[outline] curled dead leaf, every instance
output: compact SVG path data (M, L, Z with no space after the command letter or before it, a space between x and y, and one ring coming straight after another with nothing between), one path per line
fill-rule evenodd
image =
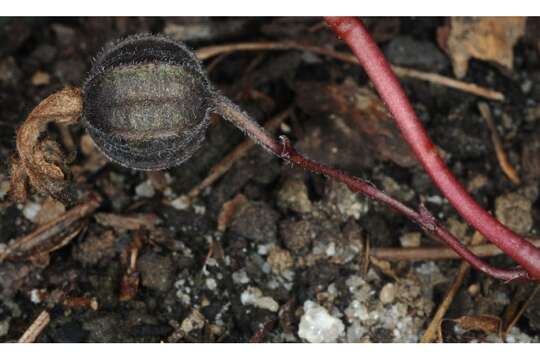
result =
M17 156L12 160L11 173L11 192L16 201L25 202L27 195L28 183L39 192L49 194L63 203L70 203L72 196L69 181L69 170L66 159L59 145L51 140L43 137L49 123L55 123L65 125L74 123L79 119L82 108L82 101L81 92L79 88L69 86L51 95L34 108L17 132Z

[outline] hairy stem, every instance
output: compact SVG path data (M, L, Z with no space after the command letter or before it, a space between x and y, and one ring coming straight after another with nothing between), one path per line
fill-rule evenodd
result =
M490 241L511 257L527 271L531 279L540 280L540 250L496 220L473 199L451 173L437 152L426 131L417 117L407 97L388 63L360 20L349 17L329 17L325 20L336 34L347 43L368 75L383 100L392 114L405 139L411 147L417 158L437 186L462 217Z
M323 165L308 159L296 151L287 138L282 136L279 141L273 138L268 132L228 99L220 95L216 95L214 105L215 111L238 127L256 142L275 155L299 167L311 172L321 174L334 179L348 186L352 191L366 195L371 198L381 202L410 219L422 227L424 231L430 233L444 242L475 268L497 278L508 281L520 279L529 279L527 272L521 269L503 270L491 266L476 256L460 243L456 238L440 225L423 205L418 212L384 193L369 183L358 178L349 175L339 170Z

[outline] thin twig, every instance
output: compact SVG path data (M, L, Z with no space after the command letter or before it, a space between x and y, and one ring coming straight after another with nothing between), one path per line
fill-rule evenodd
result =
M33 343L42 332L47 325L49 324L50 320L50 314L45 310L40 313L40 314L30 326L24 333L18 341L20 343Z
M429 82L464 92L472 94L492 100L500 101L504 101L505 97L503 93L486 88L473 83L469 83L444 76L436 73L426 72L394 65L392 65L392 70L400 77L408 77Z
M461 257L451 249L446 247L438 247L399 248L372 248L369 253L370 256L391 261L420 261L454 259L458 259ZM489 257L503 254L503 252L493 244L483 244L481 245L472 246L468 249L476 256L481 257ZM540 239L535 239L530 241L535 247L540 247Z
M199 59L204 60L220 55L239 51L284 50L298 50L305 51L327 56L348 63L358 64L358 60L351 54L337 51L327 48L304 44L288 41L283 42L266 42L238 43L204 47L197 50L196 53ZM434 73L426 72L414 69L393 65L392 68L399 77L407 78L412 78L425 81L482 97L492 100L500 101L504 101L505 97L502 93L474 84L458 80Z
M126 266L126 270L122 278L120 285L119 301L123 302L133 300L137 293L139 287L140 281L139 273L137 271L137 262L140 250L143 245L145 230L143 229L139 229L134 233L132 242L128 250L129 252Z
M218 163L212 167L207 177L189 191L187 195L190 200L197 198L202 191L213 184L220 178L239 160L244 157L247 153L255 144L252 140L248 139L240 144L231 152ZM266 130L270 131L280 126L280 125L290 114L293 108L288 108L271 119L266 122L264 126Z
M441 323L447 311L465 278L467 274L470 269L470 265L466 262L462 262L460 266L457 274L452 283L452 284L445 295L444 299L439 306L429 325L426 330L426 331L421 339L421 343L430 343L435 338Z
M512 319L511 321L504 325L504 329L502 329L501 334L502 339L506 342L506 337L507 335L521 317L527 308L532 302L538 293L540 289L540 285L536 285L534 289L528 298L517 313Z
M436 335L440 330L442 320L453 300L457 292L461 286L466 276L470 269L470 264L464 261L463 261L459 267L458 272L446 294L444 299L437 310L421 340L424 343L432 342ZM483 237L474 237L472 245L477 246L483 241Z
M518 173L509 161L504 150L503 144L500 137L492 116L491 112L488 105L484 102L478 103L478 108L488 127L490 131L491 135L491 139L495 148L496 155L501 168L507 177L516 185L520 185L520 179Z

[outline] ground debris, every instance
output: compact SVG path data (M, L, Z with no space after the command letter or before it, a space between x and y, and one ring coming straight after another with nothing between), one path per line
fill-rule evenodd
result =
M111 227L118 231L137 230L144 228L151 230L155 228L161 221L157 215L152 213L144 214L137 214L121 215L113 213L96 213L94 216L97 222L103 226L107 227Z
M419 342L459 265L455 253L419 233L419 228L387 208L323 176L303 172L261 150L226 121L212 115L205 144L184 165L165 171L147 173L128 169L106 160L79 123L66 127L52 124L36 138L41 150L52 153L72 186L72 203L61 206L50 198L35 193L18 205L9 196L29 179L19 177L10 183L7 167L0 167L0 254L30 235L43 222L60 220L85 203L86 194L95 193L104 198L98 208L69 224L40 235L49 251L71 234L74 238L64 247L46 255L6 260L0 264L0 341L15 342L44 309L52 314L49 324L36 339L45 342L356 342ZM195 41L188 46L198 48L213 84L278 137L284 133L309 158L372 181L381 189L415 207L424 200L436 218L467 244L478 235L457 216L413 157L361 68L321 19L305 18L226 19L92 18L44 21L5 18L0 23L0 38L6 46L0 49L0 66L7 71L0 76L0 158L8 165L15 151L14 135L31 108L68 83L82 85L91 60L107 40L139 32L167 32L171 36ZM439 51L434 37L445 18L387 19L369 18L365 24L395 63L394 69L425 127L434 137L446 163L484 208L496 211L497 199L519 193L531 207L510 198L507 217L531 234L540 231L537 180L540 176L538 123L540 118L540 77L537 34L531 31L514 49L514 73L496 70L485 61L470 61L466 82L448 76L450 56ZM442 342L501 342L499 334L464 329L448 319L506 314L522 284L503 284L472 270L466 274L442 323ZM477 95L498 101L490 104L508 156L524 183L517 188L505 179L493 156L488 132L477 110ZM509 342L539 342L540 318L538 295L529 305L517 308L505 340ZM494 244L470 245L496 266L513 266ZM41 255L43 248L28 243L18 252Z
M96 195L91 195L87 201L71 209L58 218L46 224L41 226L30 234L16 240L0 253L0 262L6 260L29 259L39 259L48 256L49 253L59 248L64 246L76 236L77 236L84 226L83 220L92 213L100 206L102 199Z
M442 47L448 50L451 57L456 77L461 79L466 75L468 67L468 62L471 57L482 60L491 61L511 71L513 68L513 48L518 39L524 35L525 30L526 18L522 17L508 17L504 18L482 17L457 17L451 18L448 26L439 30L439 41Z

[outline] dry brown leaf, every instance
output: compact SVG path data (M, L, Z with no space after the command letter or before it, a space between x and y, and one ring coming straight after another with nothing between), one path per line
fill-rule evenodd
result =
M499 317L491 315L466 315L459 318L452 320L455 322L463 329L466 331L483 331L487 333L498 333L500 328L501 319Z
M360 87L352 83L338 84L326 84L315 82L299 82L295 85L297 92L297 102L304 112L315 115L320 115L321 113L334 114L344 119L353 128L356 141L370 150L373 155L380 160L390 160L403 167L409 167L416 164L416 159L403 139L391 116L378 96L369 87Z
M439 41L443 40L441 46L447 50L451 58L453 64L454 72L457 78L463 78L466 74L468 67L468 62L470 58L493 62L508 70L513 70L513 48L516 42L525 34L526 18L522 17L455 17L450 20L449 29L444 27L439 30Z

